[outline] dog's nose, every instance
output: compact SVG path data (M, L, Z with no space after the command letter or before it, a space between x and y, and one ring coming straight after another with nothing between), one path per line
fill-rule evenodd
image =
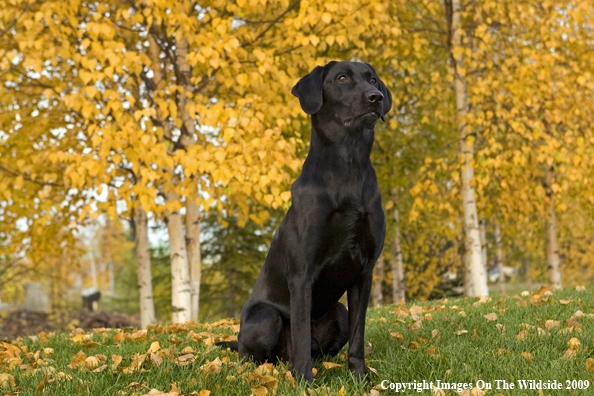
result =
M375 90L367 93L367 98L371 103L375 103L382 102L384 98L383 94L379 91Z

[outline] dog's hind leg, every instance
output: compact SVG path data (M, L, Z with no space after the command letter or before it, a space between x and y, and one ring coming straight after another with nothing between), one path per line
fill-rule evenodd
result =
M248 308L248 311L242 314L243 318L240 331L238 338L238 349L240 357L246 359L250 358L260 364L265 362L276 363L279 359L288 360L285 355L287 350L286 345L279 344L286 344L285 325L279 310L272 306L264 303L257 303Z
M324 355L329 355L334 356L341 350L348 340L348 312L344 305L337 302L328 313L318 320L312 322L312 358L318 358Z

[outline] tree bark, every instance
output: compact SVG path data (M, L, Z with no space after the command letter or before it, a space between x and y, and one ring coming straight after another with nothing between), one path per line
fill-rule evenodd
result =
M186 240L188 255L188 262L190 271L192 290L192 320L197 323L199 319L199 299L201 276L201 249L199 235L200 237L200 217L199 208L196 203L196 196L193 194L188 194L186 204ZM179 72L179 83L184 89L179 98L180 115L185 131L181 137L181 142L184 146L188 147L196 144L195 131L195 121L187 109L188 93L192 91L191 78L191 67L187 60L189 49L188 42L180 30L176 34L176 48L177 64Z
M382 257L380 257L377 262L374 268L373 280L372 293L372 306L376 307L383 304L384 302L382 287L383 280L385 272L385 259Z
M479 221L480 234L481 240L481 255L483 267L484 267L487 274L488 274L488 253L487 249L486 230L486 223L485 219L481 217Z
M405 284L403 270L403 262L400 238L399 221L399 212L396 205L393 210L394 226L394 234L391 246L391 264L393 283L392 291L393 303L399 304L405 302ZM395 195L394 189L391 194Z
M184 323L192 319L192 308L190 275L182 220L178 209L171 210L172 206L179 205L180 199L174 188L178 178L171 166L163 170L170 174L170 182L165 185L165 201L167 209L165 211L165 221L168 229L171 264L172 288L172 322L177 323ZM155 87L159 87L164 79L164 72L161 66L160 49L153 36L149 33L148 37L149 45L149 55L151 59L151 66L154 76ZM171 132L169 120L158 112L157 117L162 124L164 136L171 140ZM168 149L169 154L173 154L174 150L170 145Z
M186 245L191 282L191 289L192 311L191 320L198 323L199 319L199 299L201 276L201 261L200 232L200 218L199 209L194 198L188 198L186 202Z
M524 258L525 274L526 286L528 291L532 290L533 286L532 278L531 273L531 260L528 258Z
M495 235L496 251L496 255L497 267L499 272L498 285L500 293L505 294L505 277L503 269L504 265L503 256L502 239L500 226L498 220L495 225Z
M554 205L554 192L552 188L554 180L554 169L552 165L547 165L545 169L544 186L547 198L545 202L546 222L545 220L546 238L546 245L547 267L548 278L551 288L556 289L561 289L562 287L560 268L559 247L558 248L556 216Z
M171 263L172 287L172 319L173 323L184 323L191 320L192 311L191 286L186 247L181 216L177 209L172 210L166 209L165 216L168 231ZM179 195L171 189L165 193L165 200L167 206L174 203L179 203Z
M147 217L146 212L139 204L134 211L135 239L135 246L137 262L137 273L140 298L140 322L142 329L149 325L155 325L155 316L153 296L150 252L148 236L148 232Z
M460 152L462 157L461 180L461 187L463 206L466 243L466 253L468 257L468 268L474 295L479 297L488 296L487 275L482 263L482 257L475 192L472 182L474 177L473 160L473 142L469 139L471 131L465 121L470 109L467 83L464 70L464 59L461 51L464 47L460 17L461 7L460 0L451 0L451 24L450 29L452 40L450 49L454 66L454 84L456 99Z
M227 273L227 308L227 317L231 318L234 316L233 299L234 301L233 279L233 274L232 270L229 266L226 271Z

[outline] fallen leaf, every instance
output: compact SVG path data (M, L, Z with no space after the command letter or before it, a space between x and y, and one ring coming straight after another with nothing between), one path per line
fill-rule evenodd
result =
M252 392L252 396L267 396L268 394L268 389L262 386L258 386L252 386L251 388Z
M4 387L10 388L15 387L15 381L13 376L9 374L5 373L1 373L3 374L0 374L0 387L2 388L6 388Z
M120 332L113 337L114 341L114 342L118 343L123 341L125 337L125 336L123 332Z
M554 328L558 327L560 323L560 321L551 320L547 320L545 323L545 327L550 331Z
M528 337L529 333L527 332L529 331L523 330L521 331L520 331L516 338L519 340L523 340Z
M496 328L501 332L504 333L506 331L506 327L502 324L498 324L500 323L496 324Z
M390 333L390 337L399 341L402 341L404 337L403 336L400 332L393 332L395 333Z
M221 371L222 367L222 363L218 356L214 361L210 362L208 362L200 367L200 369L203 373L203 375L212 374L217 374Z
M211 392L210 390L202 390L199 392L199 396L209 396Z
M532 361L533 357L533 355L529 352L522 352L521 355L521 357L525 359L525 360Z
M94 369L98 367L99 366L98 359L94 356L89 356L89 357L85 359L85 365L89 367L90 369Z
M122 361L122 356L113 354L112 355L111 357L113 362L112 365L112 369L113 371L117 370L117 368Z
M454 334L461 335L469 332L466 330L460 330L456 332L454 332L456 333Z
M415 341L411 341L408 347L411 351L415 351L419 348L420 344Z
M584 291L586 290L585 286L581 285L577 285L579 286L576 286L575 290L578 291Z
M86 356L84 352L81 351L75 355L72 360L68 367L72 368L70 369L75 369L80 365L84 365L85 359L86 361Z
M105 364L93 370L93 372L98 372L96 373L104 371L108 366Z
M562 359L566 359L565 360L570 358L574 358L577 356L577 352L575 350L569 349L563 354Z
M343 366L340 364L329 362L323 362L324 367L327 369L339 368Z
M581 346L581 344L580 340L574 337L572 337L567 343L570 349L576 351L576 352L580 350Z
M409 309L410 314L417 315L423 314L422 313L423 311L421 307L416 305L414 305Z
M491 313L483 316L485 317L485 318L490 321L495 321L497 318L497 314L495 313Z
M475 387L470 391L470 395L473 396L482 396L486 394L486 391L482 390L477 387Z
M432 388L432 396L446 396L446 394L444 390L439 388L434 388L436 387Z
M559 300L560 304L564 305L568 305L572 303L572 302L571 298L570 300Z
M146 352L149 353L155 353L160 349L160 345L158 341L154 341L149 348L150 349Z
M539 287L537 291L539 293L543 293L547 291L552 291L552 289L546 285L542 285L544 286Z
M594 372L594 359L592 358L588 358L586 362L585 369L585 370L590 372Z
M58 372L52 379L48 380L48 384L49 383L56 381L60 381L58 382L65 381L70 381L72 378L73 377L63 372Z
M439 341L441 337L441 333L439 329L435 329L431 331L432 339L434 339L438 342Z
M48 379L48 373L45 373L45 375L43 379L41 381L36 388L36 392L38 393L42 393L45 385Z
M435 356L437 348L434 346L432 345L428 347L426 354L428 356Z

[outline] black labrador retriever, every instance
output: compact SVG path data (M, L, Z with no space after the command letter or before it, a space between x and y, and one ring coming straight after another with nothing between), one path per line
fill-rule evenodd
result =
M312 116L311 146L300 175L291 187L292 204L273 238L270 249L250 297L243 308L238 342L226 342L218 344L238 350L241 358L250 358L259 363L282 360L291 362L296 377L313 382L312 358L337 354L348 340L350 344L348 355L349 367L357 378L365 374L364 347L365 318L372 284L372 270L382 250L385 237L385 218L376 176L370 160L375 124L390 110L392 102L391 94L370 65L356 62L331 62L323 67L318 66L293 87L292 94L298 97L303 110ZM348 310L338 301L346 290L348 297Z

